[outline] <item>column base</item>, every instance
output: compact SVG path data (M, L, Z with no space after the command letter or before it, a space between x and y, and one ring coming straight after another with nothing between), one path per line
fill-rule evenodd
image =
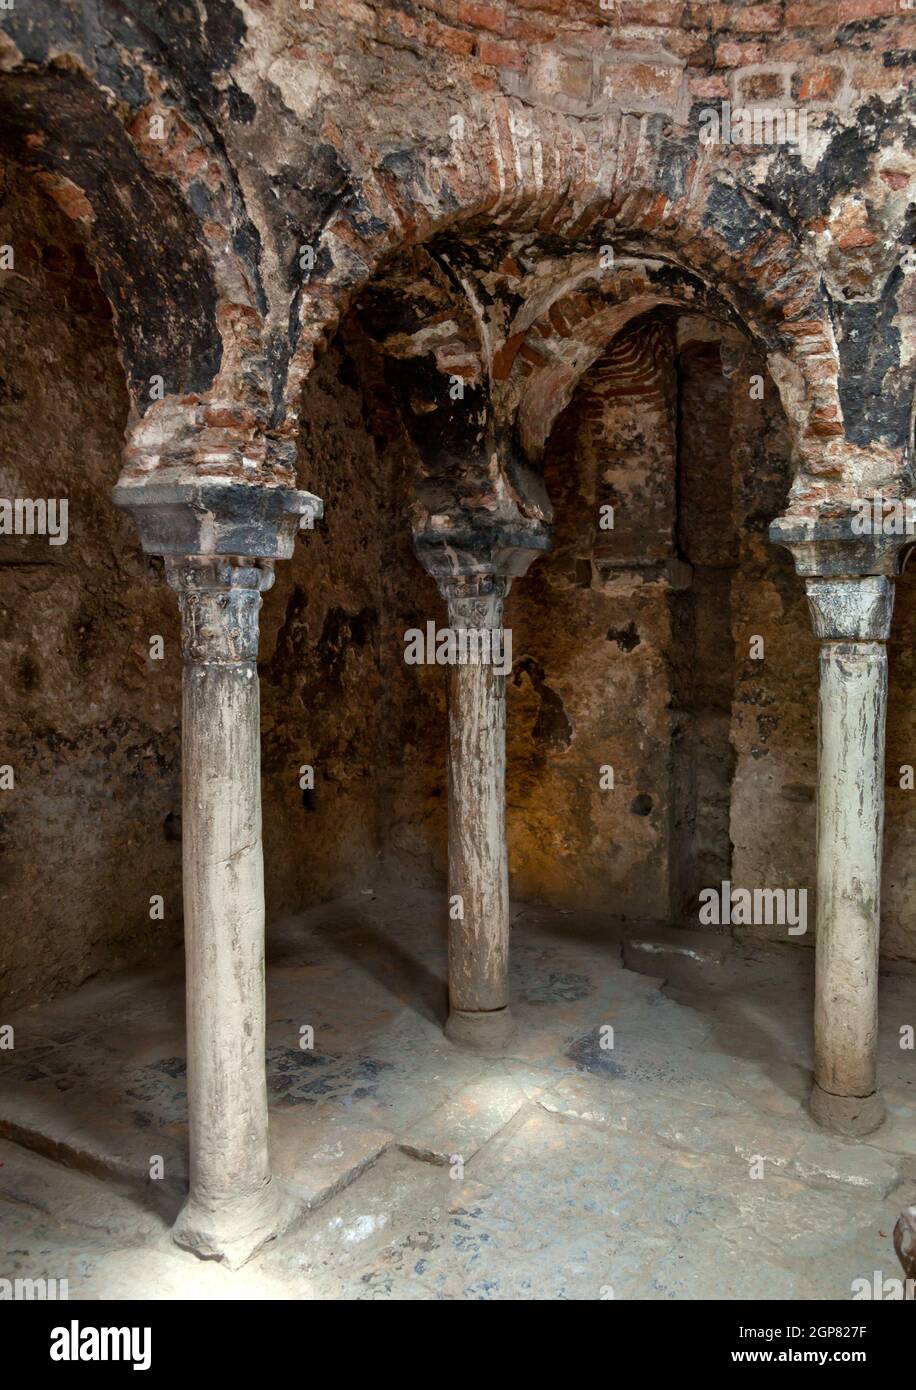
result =
M451 1009L445 1027L445 1035L456 1045L475 1051L496 1052L503 1050L511 1037L515 1025L508 1006L502 1009L490 1011L467 1011Z
M232 1269L240 1268L268 1242L285 1232L297 1219L301 1212L300 1204L274 1178L254 1195L205 1204L191 1195L181 1210L171 1232L173 1242L201 1258L220 1261Z
M812 1086L810 1105L812 1115L820 1125L837 1133L852 1136L863 1136L876 1130L884 1121L885 1109L882 1097L877 1091L866 1097L840 1096L824 1091L815 1081Z

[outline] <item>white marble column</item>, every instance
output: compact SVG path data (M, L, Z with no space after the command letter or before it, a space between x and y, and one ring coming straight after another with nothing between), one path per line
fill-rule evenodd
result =
M291 557L297 531L322 515L321 500L303 491L212 476L185 466L164 466L154 472L124 477L114 491L114 501L135 518L146 554L164 558L168 581L178 594L182 623L183 688L182 707L183 852L190 1152L190 1192L172 1233L177 1244L237 1267L289 1224L299 1209L270 1172L265 1051L264 881L261 830L259 687L257 659L261 596L273 583L275 559Z
M883 814L885 721L887 693L887 642L893 602L893 586L886 577L808 578L806 587L815 635L820 641L818 794L817 805L817 905L814 1087L811 1101L812 1113L821 1124L847 1134L866 1134L881 1124L884 1112L877 1085L878 975Z
M176 1242L204 1255L234 1261L248 1256L282 1227L289 1202L272 1183L269 1159L265 1051L264 893L261 827L259 682L256 666L261 596L273 583L273 562L231 558L169 557L167 579L178 594L182 617L183 703L182 713L183 865L190 1147L190 1192L172 1234Z
M449 902L449 1015L445 1033L461 1045L484 1049L501 1047L511 1034L508 988L509 906L505 808L505 677L493 664L468 660L448 667ZM448 602L448 625L454 631L501 633L503 604L512 580L491 574L440 579L440 587Z

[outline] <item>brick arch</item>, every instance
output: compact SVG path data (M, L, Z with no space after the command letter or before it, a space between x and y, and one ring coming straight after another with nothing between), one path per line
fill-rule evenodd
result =
M74 222L112 309L116 338L131 402L125 466L150 467L166 454L175 459L225 458L237 463L243 439L245 456L267 458L264 440L273 407L258 266L251 256L238 249L243 213L228 169L205 126L171 99L156 98L126 115L93 78L72 69L49 67L10 70L0 75L0 155L25 170ZM150 396L150 378L163 377L163 399ZM151 138L150 120L162 117L164 139Z
M471 384L478 385L485 376L484 354L479 321L473 304L459 283L424 245L409 248L389 261L354 304L353 311L359 318L367 335L384 355L401 360L427 357L433 360L437 371L446 377L459 377Z
M495 384L501 396L503 412L512 419L521 448L530 460L540 460L555 420L571 399L580 380L613 340L634 319L657 307L671 305L724 322L738 322L725 303L691 274L672 274L670 267L654 267L654 274L642 262L618 268L613 274L576 279L571 290L561 286L536 318L513 339L511 362L503 363L504 381Z
M536 111L510 99L495 99L474 108L460 140L391 152L362 177L322 230L317 272L305 286L298 307L298 328L284 395L290 425L295 423L298 392L316 353L355 297L397 249L439 236L472 239L485 228L537 235L554 247L595 248L606 238L644 255L655 255L712 286L765 349L784 401L800 457L821 473L840 472L842 424L838 403L835 339L820 276L790 231L747 190L740 187L712 147L666 133L662 117L621 115L590 127L557 113Z

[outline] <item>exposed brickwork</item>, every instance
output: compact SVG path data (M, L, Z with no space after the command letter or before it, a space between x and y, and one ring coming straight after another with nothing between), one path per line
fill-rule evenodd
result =
M555 0L318 0L313 10L263 1L172 7L36 0L0 14L0 151L72 222L72 237L41 239L13 226L17 265L36 293L105 340L105 382L124 377L125 472L137 478L174 464L267 486L298 478L329 501L315 573L290 565L265 613L265 761L278 808L268 839L274 908L337 888L349 850L365 859L383 845L420 879L444 864L442 780L430 770L442 714L439 682L390 669L391 724L380 735L364 705L382 703L382 643L430 613L436 597L411 555L411 530L544 539L555 515L555 551L514 594L524 654L512 680L515 798L533 832L511 826L514 872L534 894L594 902L633 873L634 897L664 916L691 892L670 845L680 800L667 747L706 699L717 715L706 746L736 765L730 803L736 873L752 883L776 866L804 882L803 851L780 849L787 805L798 844L810 839L811 705L806 669L780 683L743 658L748 634L770 623L788 670L803 638L801 589L764 541L765 524L782 510L831 518L875 487L909 492L916 328L916 277L904 259L915 238L916 164L912 138L916 13L896 0L790 0L786 3ZM324 867L316 876L293 857L305 808L287 767L315 755L328 772L319 794ZM907 907L908 802L894 792L893 953L913 953ZM625 844L615 865L607 862L620 808L582 789L605 740L628 793ZM726 695L707 672L690 684L690 655L725 640L729 624L736 655L728 739L721 739ZM804 116L807 144L743 129L738 114L779 107ZM372 764L405 751L427 770L386 784L384 801L365 809ZM638 705L647 747L635 757L626 724L607 730L608 690L616 707ZM363 548L335 597L344 519L348 508ZM678 557L698 569L694 603L659 575ZM621 513L613 544L580 518L605 501ZM754 366L767 386L762 406L736 384ZM716 553L702 516L737 543L738 555ZM893 757L906 762L910 723L898 715ZM773 796L756 836L759 769ZM720 431L704 431L701 379ZM721 850L722 785L710 793ZM674 425L688 420L695 470ZM577 684L575 642L586 648L584 685ZM383 535L397 556L381 582ZM559 856L537 863L536 834ZM731 474L721 447L727 415Z
M310 12L259 7L256 40L243 17L182 35L182 50L152 30L138 51L135 30L115 25L113 48L130 42L133 85L115 118L84 85L79 101L97 103L110 149L119 140L161 198L190 208L199 228L200 271L213 286L212 360L195 353L199 386L156 403L145 394L149 355L109 283L136 407L128 465L140 470L168 458L265 479L290 476L301 383L349 303L392 251L440 232L499 224L560 234L574 251L593 236L640 238L722 291L783 366L776 369L797 441L798 505L817 506L835 491L893 479L905 442L874 419L855 421L851 433L823 371L829 351L836 377L848 337L837 332L819 282L826 263L829 293L864 303L892 283L893 264L909 243L906 219L912 169L896 104L911 82L916 17L897 0L771 4L581 3L481 3L440 0L398 4L328 0ZM699 152L697 103L793 101L809 111L826 158L786 180L777 158L733 143ZM62 81L48 73L28 123L13 127L22 158L43 169L85 229L105 286L111 236L100 226L105 196L96 171L67 155L65 130L47 127ZM15 13L3 16L10 99L22 64L73 42L40 5L27 34ZM830 195L857 185L868 202L870 226L840 240L832 238ZM885 104L881 142L844 142L842 131L862 122L855 109L877 93ZM191 294L176 294L173 311L158 305L162 341L188 339ZM816 363L785 324L818 320L827 349ZM293 128L316 153L314 172L297 176L287 155ZM899 422L907 379L900 365L890 385ZM364 133L356 132L347 113L364 102L373 115ZM181 89L198 92L207 123L177 97ZM96 56L73 55L91 74ZM315 256L312 268L298 264L303 250ZM802 405L795 386L799 371L806 385ZM823 430L832 418L844 432Z

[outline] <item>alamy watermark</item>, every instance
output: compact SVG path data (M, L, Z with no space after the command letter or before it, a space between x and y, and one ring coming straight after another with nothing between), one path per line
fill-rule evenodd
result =
M49 1278L0 1278L0 1301L64 1301L69 1299L68 1279Z
M803 935L807 929L807 890L774 888L732 889L730 881L723 881L719 888L705 888L699 894L699 921L701 925L786 925L789 935Z
M916 499L884 498L879 490L873 497L863 499L856 503L851 525L854 535L916 536Z
M912 1278L901 1279L896 1277L885 1278L882 1271L874 1270L871 1280L865 1277L855 1278L850 1286L853 1300L894 1301L916 1301L916 1281Z
M134 1326L116 1327L81 1326L78 1320L72 1319L68 1326L53 1327L50 1336L50 1359L63 1362L87 1361L92 1362L122 1361L132 1363L134 1370L148 1370L151 1365L151 1328Z
M733 144L738 146L761 145L768 146L793 145L799 149L804 148L807 138L807 112L796 108L754 106L733 108L729 101L724 101L720 108L708 107L699 112L699 142L705 145Z
M68 538L68 520L69 506L68 499L42 498L0 497L0 536L8 535L27 536L38 535L47 537L50 545L58 546L66 543Z
M496 628L437 628L435 622L428 620L425 629L413 628L404 633L404 658L407 665L431 664L448 665L491 665L500 675L508 675L512 668L512 629Z

